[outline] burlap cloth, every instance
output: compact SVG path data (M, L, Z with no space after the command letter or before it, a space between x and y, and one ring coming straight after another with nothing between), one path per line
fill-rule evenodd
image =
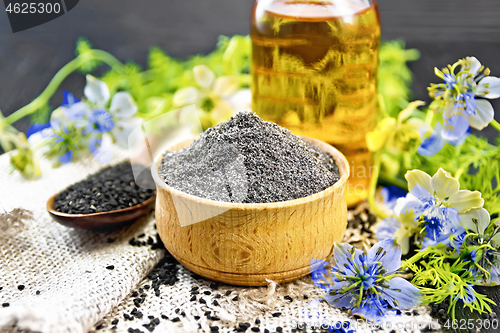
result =
M68 228L53 221L45 210L47 198L98 170L103 166L89 158L53 169L47 160L40 161L44 175L40 180L26 180L17 172L11 173L8 154L3 154L0 158L0 304L9 303L9 306L0 306L0 331L11 332L28 331L53 333L62 332L126 332L136 328L146 333L153 318L158 324L153 326L155 332L215 332L217 326L219 332L234 332L239 323L249 322L250 326L246 331L276 332L278 327L290 333L297 323L322 323L325 319L330 323L352 319L349 315L322 302L313 301L321 296L321 290L314 286L309 276L294 282L278 285L271 282L268 287L248 288L225 285L214 286L212 281L201 278L179 265L178 280L173 286L161 284L159 297L150 289L141 291L147 296L138 309L143 315L142 319L125 320L124 314L130 314L135 308L132 293L152 282L145 277L165 254L164 250L129 245L130 239L144 233L148 236L156 233L152 216L129 227L112 233L98 233ZM400 330L387 326L384 331L419 331L408 328L410 324L424 326L433 323L426 307L419 307L413 311L404 313L396 319L404 329ZM126 158L125 152L114 152L113 165ZM194 286L199 287L197 301L191 301ZM353 241L360 232L350 230L349 236ZM114 265L113 271L105 268L110 265ZM371 330L359 327L358 332ZM19 285L25 285L25 290L19 290ZM207 304L199 302L201 296ZM111 323L116 319L120 321L115 325ZM318 331L308 327L307 331Z

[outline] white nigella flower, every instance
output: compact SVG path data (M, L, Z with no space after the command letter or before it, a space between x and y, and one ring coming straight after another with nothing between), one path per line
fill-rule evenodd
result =
M101 126L107 129L112 128L110 131L118 144L123 147L127 147L128 143L128 137L132 131L134 129L142 124L142 119L134 117L138 110L138 108L133 99L128 92L117 92L112 98L109 110L109 114L114 123L114 126ZM97 107L105 107L109 101L110 93L107 85L103 82L90 75L87 75L87 84L84 90L85 98ZM99 119L105 119L104 115L98 112ZM101 127L98 123L96 127Z
M408 182L409 193L404 197L398 199L394 208L394 216L383 220L377 230L377 238L381 240L396 237L402 248L404 254L409 252L409 238L417 232L418 228L423 228L425 232L422 247L432 246L441 243L456 248L459 242L463 240L465 232L464 227L458 222L462 220L461 216L471 209L483 207L484 201L481 197L481 193L477 191L460 190L459 181L451 176L451 174L440 168L433 177L422 171L418 170L407 171L405 177ZM454 240L450 239L451 235L455 236Z
M478 59L474 57L468 57L464 59L460 70L456 77L456 81L453 85L454 89L459 91L455 103L452 107L447 108L443 114L444 118L449 118L453 116L461 116L466 118L471 127L480 130L486 127L494 118L494 110L491 103L485 99L495 99L500 97L500 78L489 76L490 71L482 66Z
M173 99L174 107L181 107L193 104L205 111L211 119L206 119L201 119L202 123L206 120L208 120L210 126L214 126L217 122L225 120L234 115L234 110L229 98L237 92L240 84L237 77L229 76L224 76L216 78L214 72L204 65L198 65L193 68L193 73L197 87L188 87L180 89L174 94Z

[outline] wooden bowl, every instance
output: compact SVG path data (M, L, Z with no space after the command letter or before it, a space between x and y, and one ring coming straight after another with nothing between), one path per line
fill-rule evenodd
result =
M345 157L335 148L318 140L302 137L306 140L319 147L333 156L339 168L341 179L332 186L318 193L302 198L288 201L272 203L236 203L220 202L193 196L179 191L167 185L159 176L158 168L162 155L152 164L152 175L157 187L156 208L155 212L158 232L168 251L181 263L193 272L210 279L234 285L255 286L267 285L266 278L281 283L294 280L309 274L311 259L327 259L332 253L334 243L342 240L347 224L347 210L344 192L349 174L349 166ZM201 215L204 211L214 216L203 221L185 226L181 226L180 220ZM174 146L170 150L178 150L189 145L192 139Z
M139 218L148 214L155 208L155 194L143 202L133 206L117 210L86 214L72 214L60 212L54 209L54 200L59 193L50 198L47 203L47 210L53 219L63 225L70 227L74 227L93 230L96 231L103 231L124 226L131 223Z

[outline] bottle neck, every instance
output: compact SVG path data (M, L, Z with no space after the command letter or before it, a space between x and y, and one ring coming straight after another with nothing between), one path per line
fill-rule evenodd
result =
M305 19L312 19L338 17L344 17L358 14L372 6L375 1L369 0L257 0L255 6L256 13L261 13L268 12L278 16L285 17L295 18L299 17Z

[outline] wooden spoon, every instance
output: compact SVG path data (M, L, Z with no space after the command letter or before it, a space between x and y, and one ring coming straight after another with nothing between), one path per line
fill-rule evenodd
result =
M139 218L148 215L154 208L156 195L153 195L143 202L133 206L117 210L86 214L72 214L60 212L54 209L54 203L56 196L60 193L57 193L47 201L47 210L53 219L63 225L70 227L74 227L99 231L122 227L133 222Z

